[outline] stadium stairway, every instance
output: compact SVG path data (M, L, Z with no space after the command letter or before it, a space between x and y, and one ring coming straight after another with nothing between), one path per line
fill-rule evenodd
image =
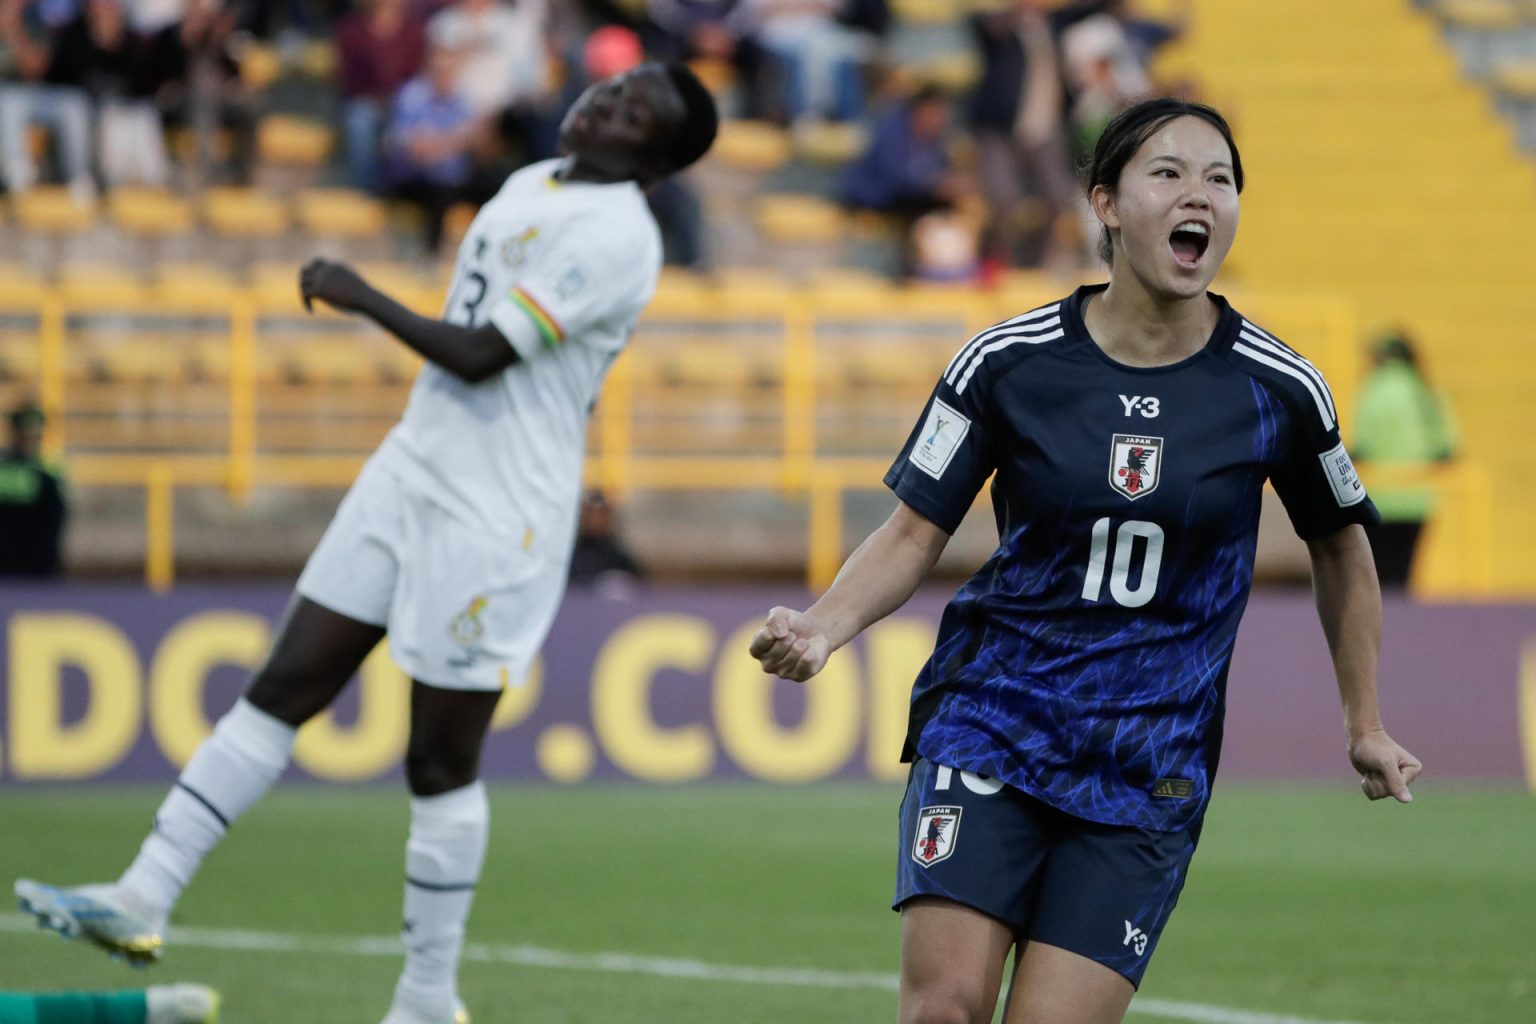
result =
M1235 4L1225 0L1198 0L1193 35L1170 54L1161 74L1194 73L1234 124L1249 179L1235 256L1246 286L1266 292L1339 293L1358 311L1362 348L1375 331L1400 324L1419 341L1430 378L1450 395L1463 435L1465 454L1486 469L1491 494L1490 589L1508 595L1536 593L1536 539L1525 510L1536 505L1536 449L1524 429L1536 383L1536 359L1531 358L1536 311L1530 238L1536 237L1536 177L1485 93L1460 75L1456 58L1433 17L1403 0L1290 0L1282 4ZM1359 373L1358 365L1342 375L1346 382Z

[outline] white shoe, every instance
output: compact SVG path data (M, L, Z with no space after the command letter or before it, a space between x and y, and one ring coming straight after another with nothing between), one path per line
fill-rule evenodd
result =
M462 1000L455 998L452 1017L448 1020L439 1019L416 1008L396 1000L380 1024L470 1024L470 1016Z
M147 1010L145 1024L217 1024L222 999L217 992L207 986L185 983L179 983L174 985L150 986L145 990Z
M37 917L39 926L52 929L66 938L88 941L135 966L145 966L160 959L163 943L159 926L147 911L114 885L102 884L63 888L21 878L13 887L20 909Z

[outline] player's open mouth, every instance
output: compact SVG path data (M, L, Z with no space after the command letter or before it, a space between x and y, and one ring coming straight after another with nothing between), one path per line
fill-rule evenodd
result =
M1210 239L1210 231L1207 225L1198 221L1187 221L1178 225L1171 234L1169 245L1175 260L1181 268L1192 269L1199 266L1208 247Z

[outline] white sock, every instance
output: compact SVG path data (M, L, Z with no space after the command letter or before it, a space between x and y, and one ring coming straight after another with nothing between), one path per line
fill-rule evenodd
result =
M206 857L221 840L231 824L265 793L288 766L296 729L241 699L217 724L211 736L201 744L156 813L154 827L135 859L117 884L154 917L157 930L162 930L173 906Z
M489 813L484 784L480 781L442 795L411 799L411 825L406 851L406 876L402 938L407 958L396 989L396 1001L448 1022L457 996L456 975L468 916L482 868L488 835Z

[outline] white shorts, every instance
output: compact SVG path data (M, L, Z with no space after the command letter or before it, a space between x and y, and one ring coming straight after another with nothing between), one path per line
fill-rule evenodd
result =
M567 566L535 555L462 521L370 460L349 491L299 579L297 593L337 613L387 629L392 660L413 679L446 689L488 691L519 685L549 631L565 588Z

